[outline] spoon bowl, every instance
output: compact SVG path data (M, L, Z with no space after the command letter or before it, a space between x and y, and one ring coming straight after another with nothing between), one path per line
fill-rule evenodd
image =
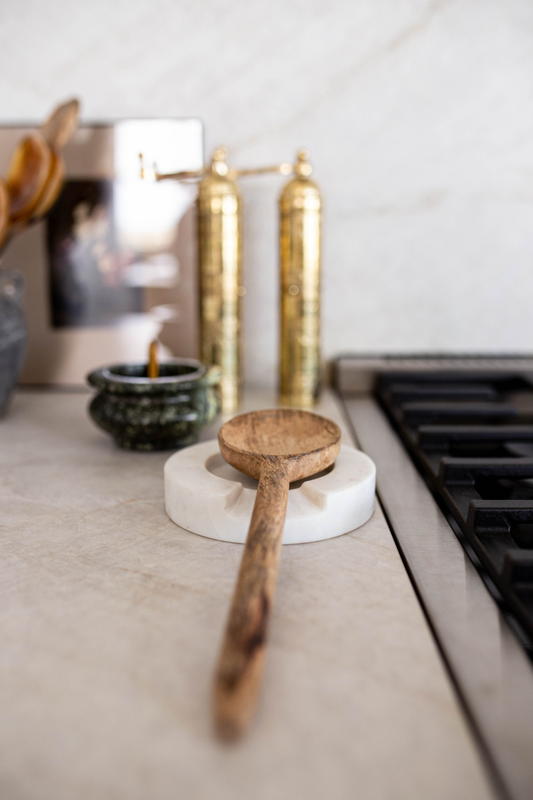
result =
M219 431L219 442L222 455L230 465L259 481L256 498L228 621L216 676L214 697L215 721L218 733L226 739L236 739L243 733L251 718L257 703L263 672L268 624L275 590L290 482L314 475L327 468L335 461L340 449L341 432L334 422L311 412L286 409L274 409L243 414L225 423Z
M308 477L330 466L338 455L340 444L340 431L337 425L324 417L307 411L283 409L274 409L240 415L225 423L219 434L219 442L222 454L226 461L240 471L259 480L262 472L267 464L274 458L284 462L284 467L288 470L290 482Z

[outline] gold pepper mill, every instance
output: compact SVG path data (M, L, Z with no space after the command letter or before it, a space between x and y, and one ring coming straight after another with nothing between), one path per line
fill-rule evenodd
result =
M226 148L220 148L214 151L211 165L199 171L159 175L155 169L149 171L144 168L141 155L141 176L159 180L171 179L178 180L200 179L197 202L198 216L198 245L200 316L200 359L206 366L217 365L221 368L220 392L222 413L231 413L237 410L241 402L242 380L241 335L241 301L246 292L242 284L242 201L236 177L276 172L287 175L294 169L289 163L271 167L238 170L232 169L227 164L228 152Z
M200 360L207 365L217 364L221 369L220 395L223 413L231 413L239 407L241 399L242 376L241 331L241 299L245 292L242 282L242 242L241 197L236 180L230 176L227 161L227 151L221 148L214 152L210 171L201 180L197 199L200 320Z
M317 185L310 178L312 170L308 150L300 150L294 169L295 177L286 184L280 198L280 250L281 284L280 388L280 402L287 406L310 407L318 400L321 380L320 331L320 255L321 233L321 196Z

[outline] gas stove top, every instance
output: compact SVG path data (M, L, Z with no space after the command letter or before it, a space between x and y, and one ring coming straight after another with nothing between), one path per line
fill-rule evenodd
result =
M337 385L360 446L376 461L378 497L474 731L499 795L519 800L533 797L533 548L533 360L526 358L501 359L344 358L337 361Z
M436 498L457 524L466 541L459 537L469 555L468 543L481 563L480 575L485 569L497 590L496 599L503 598L502 608L516 616L512 623L528 649L533 652L533 382L519 374L430 372L415 374L390 373L380 376L378 392L379 399Z

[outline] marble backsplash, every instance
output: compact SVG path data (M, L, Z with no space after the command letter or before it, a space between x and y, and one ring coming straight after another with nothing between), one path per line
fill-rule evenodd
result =
M265 164L291 159L299 146L309 147L324 200L323 344L326 357L342 352L524 352L533 350L533 327L530 310L533 296L533 4L528 0L281 0L243 2L146 0L36 3L29 0L5 0L0 11L0 121L41 119L56 101L74 95L82 97L85 120L135 116L199 116L205 122L207 151L221 143L228 145L235 166ZM277 357L277 199L283 178L269 177L242 182L245 204L245 367L248 380L263 383L275 380Z

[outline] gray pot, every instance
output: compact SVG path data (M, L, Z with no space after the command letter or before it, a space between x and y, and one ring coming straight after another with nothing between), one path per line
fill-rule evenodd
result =
M0 270L0 414L5 410L10 396L22 368L26 351L27 335L26 323L22 303L24 280L22 274L16 270Z

